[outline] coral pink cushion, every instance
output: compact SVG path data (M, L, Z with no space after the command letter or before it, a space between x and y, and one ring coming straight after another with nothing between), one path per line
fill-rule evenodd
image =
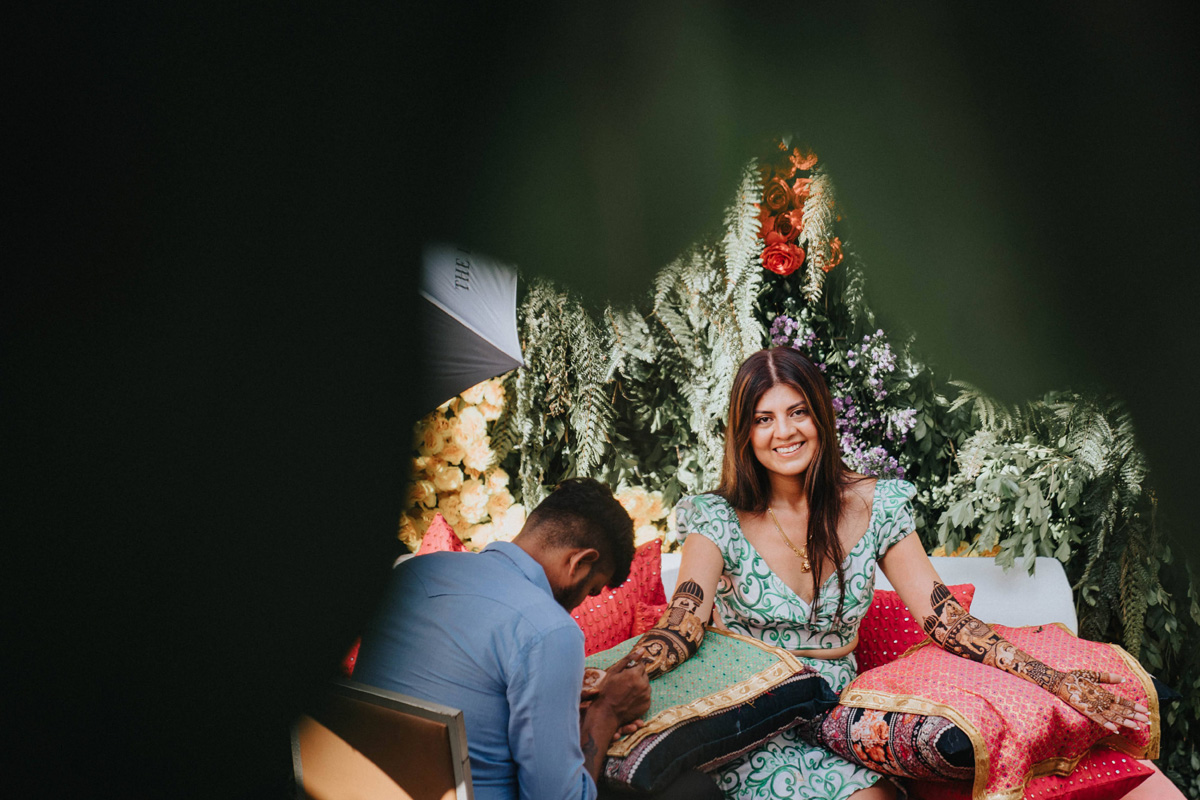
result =
M572 616L585 634L585 654L589 655L612 647L652 627L662 612L655 613L654 608L661 605L665 611L666 599L661 577L661 541L654 539L638 548L632 562L628 579L618 588L605 591L595 597L590 597L572 611ZM654 621L646 625L646 620L652 616Z
M1126 682L1107 686L1108 690L1151 708L1151 725L1113 735L1037 685L994 668L946 652L935 645L926 645L897 660L859 675L843 693L842 703L847 706L937 714L952 719L973 741L976 761L974 795L979 796L1021 796L1027 776L1075 761L1100 742L1139 758L1157 758L1159 733L1156 695L1149 677L1135 660L1117 646L1079 639L1059 624L1018 628L992 625L997 633L1043 662L1062 670L1089 669L1109 672L1124 678Z
M631 635L640 636L656 625L668 607L667 602L657 603L647 603L639 600L635 613Z
M1127 755L1102 747L1097 747L1085 755L1073 772L1066 776L1047 775L1036 778L1029 782L1024 793L1025 800L1116 800L1123 797L1154 774L1153 770ZM971 800L972 795L970 783L939 783L916 781L908 785L917 800Z
M430 553L447 551L460 552L466 549L463 543L442 515L438 512L433 519L423 538L416 555L422 555Z
M872 603L859 628L859 643L855 650L859 674L892 661L911 647L926 639L925 633L895 591L877 590ZM974 584L961 584L947 587L966 611L970 610L975 590Z

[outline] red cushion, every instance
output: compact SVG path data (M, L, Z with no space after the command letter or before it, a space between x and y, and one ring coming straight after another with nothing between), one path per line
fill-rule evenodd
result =
M1151 713L1151 723L1111 733L1039 686L995 668L947 652L929 642L903 657L859 675L842 693L841 702L846 705L881 710L909 711L917 709L951 718L971 738L974 746L976 794L1020 797L1030 775L1078 762L1095 744L1109 744L1136 758L1157 758L1160 732L1157 713ZM1016 628L993 624L995 632L1040 661L1063 670L1088 669L1112 673L1125 681L1105 686L1111 693L1153 709L1155 693L1150 678L1132 658L1117 646L1079 639L1063 626L1054 624Z
M647 603L640 600L637 604L631 632L631 636L640 636L656 625L668 607L668 603Z
M1127 794L1152 775L1154 771L1129 756L1104 747L1098 747L1087 753L1069 776L1047 775L1033 779L1025 788L1024 800L1115 800ZM972 794L970 784L965 782L941 783L915 781L908 785L918 800L970 800Z
M416 555L423 555L427 553L449 551L458 552L466 550L461 540L439 512L433 518L423 538Z
M859 627L859 642L855 650L859 674L892 661L908 649L927 637L896 592L887 590L876 590L872 604ZM962 584L948 587L953 595L966 610L970 610L975 589L974 584Z
M344 658L341 664L341 670L344 676L351 677L355 668L357 656L361 645L361 636L356 640Z
M590 597L572 611L572 616L585 634L585 653L589 655L610 648L651 627L653 622L641 631L635 631L635 623L640 626L648 616L654 615L654 623L661 614L660 610L656 616L648 607L660 605L665 609L666 600L661 578L661 540L654 539L638 548L632 562L628 579L619 587L606 591L595 597ZM643 610L639 615L639 603Z

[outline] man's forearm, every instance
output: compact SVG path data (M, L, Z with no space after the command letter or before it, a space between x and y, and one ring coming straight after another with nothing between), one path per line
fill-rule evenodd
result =
M580 738L585 768L596 782L599 783L601 771L607 749L621 724L614 711L606 703L594 702L587 709L581 722Z

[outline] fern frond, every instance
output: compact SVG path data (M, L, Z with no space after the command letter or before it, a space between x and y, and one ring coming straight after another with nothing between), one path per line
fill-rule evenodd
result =
M724 216L725 232L722 254L725 266L724 299L728 301L743 289L745 282L762 272L759 264L760 238L758 215L758 200L762 195L762 181L757 162L752 160L743 170L734 200L726 211Z
M951 404L949 410L953 412L969 404L973 404L972 411L979 420L982 429L1000 432L1012 430L1015 426L1014 413L970 383L955 380L948 382L960 389L960 393Z
M803 224L799 239L805 243L807 272L803 293L808 302L816 302L820 298L825 276L825 267L830 264L832 255L831 245L835 218L834 207L834 194L832 184L825 173L819 167L815 170L809 189L809 195L805 202L803 212Z

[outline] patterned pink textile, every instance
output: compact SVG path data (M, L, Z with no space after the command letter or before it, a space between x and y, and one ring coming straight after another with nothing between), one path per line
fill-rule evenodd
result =
M442 515L438 513L433 518L423 538L416 555L422 555L430 553L447 551L454 552L460 552L466 549L461 540Z
M644 544L635 552L628 579L617 589L606 589L599 595L587 598L570 613L585 634L585 656L607 649L647 630L657 623L662 611L655 615L655 607L666 608L665 592L661 577L661 540L655 539ZM652 616L653 620L646 626L646 620Z
M1088 753L1068 776L1046 775L1032 779L1024 791L1024 800L1119 800L1149 778L1154 771L1128 756L1103 747L1097 747ZM918 800L971 800L970 784L961 782L950 783L925 781L916 781L908 784L910 795Z
M887 663L898 657L911 647L926 639L926 635L896 592L887 590L876 590L871 604L859 627L859 642L855 650L855 656L860 674ZM970 611L975 590L974 584L960 584L947 587L965 610Z
M976 798L1021 798L1029 774L1068 773L1082 754L1099 742L1139 758L1157 758L1159 734L1157 699L1147 674L1118 646L1081 640L1059 625L1014 628L992 625L998 633L1042 661L1060 670L1093 669L1124 676L1127 682L1107 687L1113 692L1140 702L1152 710L1150 727L1113 735L1040 687L992 667L946 653L935 645L920 647L903 658L860 675L842 694L843 705L941 715L951 719L971 737L976 751L976 771L972 795Z

